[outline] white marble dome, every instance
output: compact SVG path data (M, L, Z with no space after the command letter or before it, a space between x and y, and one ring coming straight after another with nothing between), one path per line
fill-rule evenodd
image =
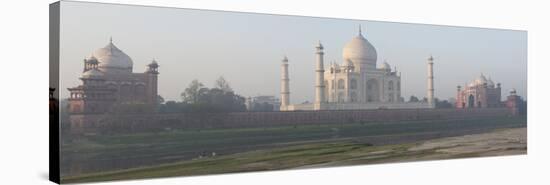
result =
M93 52L93 56L99 61L99 67L101 71L109 73L110 72L132 72L133 63L132 59L126 54L114 45L111 40L109 44L102 48L97 49Z
M377 54L376 50L372 44L359 32L359 34L346 44L343 50L343 57L344 61L349 60L353 62L355 66L359 66L361 67L366 65L371 68L376 68Z

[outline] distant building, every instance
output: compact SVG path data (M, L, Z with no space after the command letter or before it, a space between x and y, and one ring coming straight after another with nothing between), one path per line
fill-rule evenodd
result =
M151 105L153 109L157 102L157 83L158 69L159 65L154 60L148 65L144 73L133 73L133 62L130 57L114 45L112 39L105 47L95 50L92 55L84 59L84 67L83 72L80 78L82 84L76 87L68 88L70 92L69 103L69 112L71 115L71 127L88 125L86 115L93 114L101 114L110 111L115 104L122 103L138 103Z
M510 93L505 103L506 109L507 107L512 114L513 115L526 115L527 113L527 107L526 103L521 97L516 94L516 90L515 89L511 89L513 90L510 90Z
M279 99L274 96L258 96L254 97L248 97L246 100L246 106L248 111L278 111L281 103L280 103Z
M488 80L482 73L480 76L463 87L457 85L457 91L456 102L455 104L457 108L485 108L502 107L501 96L501 84L499 83L495 84L490 78Z

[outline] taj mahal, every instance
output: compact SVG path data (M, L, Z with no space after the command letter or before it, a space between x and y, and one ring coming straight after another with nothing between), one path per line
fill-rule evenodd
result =
M358 34L353 38L344 46L342 56L343 61L342 64L332 63L326 69L324 63L324 48L320 41L315 48L316 61L315 70L315 99L313 103L295 104L290 104L290 80L288 71L289 63L289 59L285 56L282 61L281 70L281 111L312 110L350 110L373 109L404 109L435 108L434 96L433 57L429 56L427 64L427 101L423 102L405 102L401 96L401 73L397 71L396 66L393 71L391 67L385 60L381 66L377 67L377 52L375 48L363 35L360 27Z

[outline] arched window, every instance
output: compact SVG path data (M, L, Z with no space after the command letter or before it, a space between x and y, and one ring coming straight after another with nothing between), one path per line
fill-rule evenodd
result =
M350 102L357 102L357 94L355 92L351 92L350 95Z
M134 93L133 86L128 83L124 83L126 84L122 84L119 86L118 97L119 99L123 101L131 100L133 97Z
M338 84L336 85L338 85L338 89L344 89L345 87L345 83L343 79L339 79L341 80L338 80Z
M350 84L350 89L357 89L357 80L355 79L351 79Z
M135 93L134 93L137 97L142 98L143 98L143 95L144 97L146 93L145 86L140 84L138 85L136 85L135 88Z
M393 84L394 86L393 81L389 81L388 84L388 90L393 90Z
M367 97L366 98L368 102L376 102L380 101L380 94L379 89L380 91L380 86L377 80L375 79L369 79L366 84L367 89L366 94Z

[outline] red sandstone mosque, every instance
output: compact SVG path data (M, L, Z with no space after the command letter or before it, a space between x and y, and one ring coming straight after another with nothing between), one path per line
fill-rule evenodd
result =
M71 114L71 125L77 124L81 125L86 123L86 114L100 114L108 112L115 104L122 103L143 103L148 104L154 107L157 102L157 92L158 68L159 66L155 60L148 64L144 73L133 73L133 62L130 57L114 45L111 39L107 45L94 51L92 55L84 59L84 68L81 78L82 84L76 87L68 88L70 92L69 103L69 111Z
M457 90L456 105L457 108L489 108L502 107L501 96L501 84L499 83L495 84L490 78L487 79L482 73L479 77L472 81L468 84L464 86L463 90L461 86L457 86Z

